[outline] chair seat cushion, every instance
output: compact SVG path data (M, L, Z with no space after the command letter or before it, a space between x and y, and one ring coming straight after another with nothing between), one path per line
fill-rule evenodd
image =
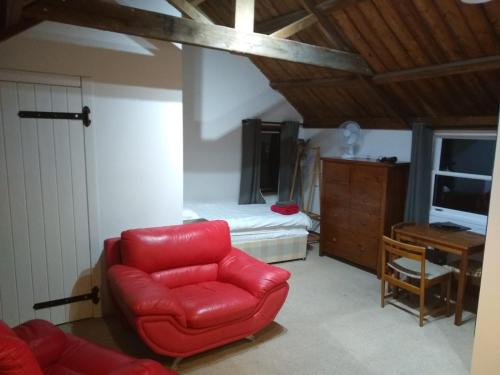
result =
M404 258L398 258L393 261L388 263L388 266L401 273L413 278L420 279L420 262L412 259ZM448 273L451 271L442 266L433 263L426 260L425 263L425 278L429 280L439 277Z
M176 288L172 290L177 296L180 303L185 311L187 324L190 328L206 328L248 317L255 311L259 300L246 291L233 285L216 281L208 281Z

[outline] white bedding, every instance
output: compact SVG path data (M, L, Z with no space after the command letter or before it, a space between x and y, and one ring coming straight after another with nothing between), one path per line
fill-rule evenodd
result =
M271 204L262 204L240 205L232 203L222 202L224 203L185 203L183 214L183 220L189 220L203 218L210 220L222 219L227 221L229 225L232 238L235 243L239 242L263 239L276 238L307 235L307 229L311 228L312 222L308 216L300 212L293 215L283 215L273 212L270 208Z

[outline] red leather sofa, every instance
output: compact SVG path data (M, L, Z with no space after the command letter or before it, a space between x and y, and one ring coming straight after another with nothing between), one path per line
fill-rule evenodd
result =
M183 358L254 334L273 320L285 301L289 287L287 281L290 275L288 271L262 262L231 246L229 227L225 221L209 221L176 226L129 230L122 233L120 238L105 240L105 251L108 270L108 280L113 298L120 311L144 342L155 352L164 355Z
M176 375L153 360L138 360L112 350L103 348L72 335L66 334L49 322L42 320L32 320L11 329L4 322L0 321L0 374L7 375L39 375L43 374L54 375Z

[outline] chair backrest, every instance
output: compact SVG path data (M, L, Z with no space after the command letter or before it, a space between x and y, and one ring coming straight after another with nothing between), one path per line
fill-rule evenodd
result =
M152 228L128 230L123 232L119 241L111 239L105 244L107 253L106 258L109 263L121 263L141 270L150 274L156 280L170 287L175 287L196 282L216 280L218 272L218 263L231 251L231 242L228 224L221 220L217 220L181 225ZM117 251L118 245L120 250L118 258Z
M416 261L420 264L420 271L417 276L422 280L425 280L425 255L426 249L425 247L413 245L394 240L386 236L383 236L381 258L382 273L386 275L388 274L388 263L392 263L399 258L404 258Z
M27 374L34 375L43 375L42 371L27 343L17 337L14 331L9 328L3 321L0 321L0 374L19 375Z

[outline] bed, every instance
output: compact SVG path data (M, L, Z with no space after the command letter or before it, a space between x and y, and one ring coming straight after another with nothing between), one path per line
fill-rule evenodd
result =
M251 255L268 263L286 261L306 258L308 229L311 228L312 223L309 217L302 213L291 215L282 215L271 211L270 204L259 204L241 205L224 202L216 203L185 203L183 213L183 219L187 221L203 219L211 220L222 219L228 222L230 229L232 242L234 246L239 248Z

